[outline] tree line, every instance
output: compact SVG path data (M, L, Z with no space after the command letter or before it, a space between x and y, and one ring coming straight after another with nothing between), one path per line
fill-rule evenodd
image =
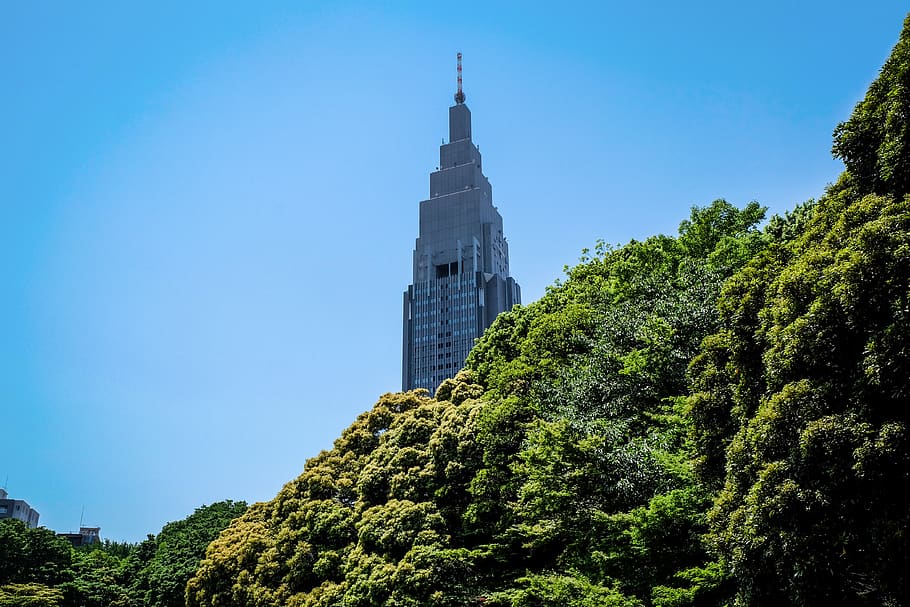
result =
M199 508L185 519L166 524L159 533L135 544L106 541L76 548L67 540L42 527L28 528L23 522L13 519L0 519L0 607L176 607L184 605L184 588L203 557L208 544L233 520L246 511L246 503L227 500Z

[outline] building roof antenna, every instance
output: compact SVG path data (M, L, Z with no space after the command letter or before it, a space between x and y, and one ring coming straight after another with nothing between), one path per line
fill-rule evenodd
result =
M455 98L456 103L461 104L465 102L466 97L463 92L462 85L462 53L458 51L457 56L457 91L454 98Z

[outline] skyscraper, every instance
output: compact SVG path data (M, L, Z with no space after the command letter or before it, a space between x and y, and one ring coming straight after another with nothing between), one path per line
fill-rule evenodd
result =
M508 244L504 235L502 218L492 201L492 187L482 171L481 154L472 140L470 111L465 103L461 77L461 53L458 53L458 86L454 105L449 108L449 141L441 145L439 167L431 173L429 198L419 203L419 232L413 255L413 281L403 295L403 350L402 381L403 389L426 388L432 395L442 380L455 375L462 366L474 342L501 312L520 302L520 287L509 275Z

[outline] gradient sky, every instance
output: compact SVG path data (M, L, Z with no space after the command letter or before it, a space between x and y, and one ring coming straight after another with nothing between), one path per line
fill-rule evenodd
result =
M0 483L41 512L41 523L60 532L99 524L104 538L135 541L215 500L268 500L382 393L400 388L401 296L409 280L419 201L426 197L455 88L455 52L464 52L464 83L473 124L510 244L512 271L529 303L599 238L614 244L674 231L691 207L722 197L740 206L754 199L779 213L821 193L843 168L830 154L832 129L848 116L896 42L906 10L905 2L787 2L405 3L297 2L186 2L6 2L0 22L0 442Z

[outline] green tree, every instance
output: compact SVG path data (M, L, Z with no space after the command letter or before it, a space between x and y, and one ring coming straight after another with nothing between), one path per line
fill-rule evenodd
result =
M166 524L154 539L149 538L147 548L153 551L147 559L145 565L131 576L131 593L138 604L148 607L184 607L186 584L196 571L208 545L235 519L247 510L246 502L226 500L209 505L200 507L184 519Z
M901 605L910 601L910 544L910 502L903 492L910 468L910 406L910 201L908 197L908 85L910 58L910 18L896 47L852 117L836 129L834 150L848 169L826 196L769 225L770 246L726 284L720 302L722 329L707 340L692 366L694 392L689 401L700 474L706 485L720 491L709 514L710 540L732 580L739 604L850 605Z
M637 599L628 597L614 588L599 585L579 575L553 574L534 574L517 580L517 588L494 594L488 602L491 607L642 607L643 603Z
M738 582L740 600L748 604L904 604L908 599L910 502L900 489L908 477L908 410L910 358L910 202L869 195L855 202L850 191L839 191L819 201L803 235L783 244L729 284L721 303L727 328L710 342L705 357L695 367L700 377L691 404L701 442L713 463L705 468L709 479L721 477L724 486L711 513L712 539ZM716 423L725 406L731 417Z
M835 129L833 154L845 162L847 173L841 184L853 189L856 197L871 193L894 196L899 199L910 191L910 122L907 118L910 113L910 17L907 17L898 42L862 101L858 104L850 118Z
M687 367L701 340L720 326L715 305L724 280L766 246L767 238L756 228L765 211L753 203L740 210L721 199L704 208L695 208L676 239L662 235L614 249L599 243L594 254L568 272L568 279L549 290L543 299L521 310L521 323L502 315L474 348L467 364L492 385L481 418L479 441L484 447L483 464L471 486L475 499L466 512L467 521L487 531L487 539L505 576L520 577L521 571L508 572L509 563L519 563L533 571L559 571L562 575L613 588L645 602L655 587L675 585L677 572L710 565L699 535L706 530L707 493L698 489L689 463L693 457L680 397L687 392ZM692 596L719 585L691 586ZM519 373L525 387L518 391L510 389Z
M29 528L21 521L14 519L0 519L0 584L15 583L36 583L52 586L68 579L68 569L71 563L72 553L71 545L67 541L56 536L54 532L43 527Z
M63 600L63 592L56 588L34 583L26 584L12 584L0 585L0 607L59 607Z
M480 568L470 550L462 545L460 512L469 498L468 485L476 468L477 449L470 442L475 427L480 389L467 373L441 384L435 400L420 391L382 396L372 410L360 415L335 443L334 448L308 461L302 475L286 485L273 501L253 506L211 544L199 569L187 586L188 605L384 605L462 605L476 594Z
M131 603L128 590L128 582L123 575L122 562L118 556L108 553L101 547L86 547L73 551L72 579L58 586L64 595L63 607L129 607Z

